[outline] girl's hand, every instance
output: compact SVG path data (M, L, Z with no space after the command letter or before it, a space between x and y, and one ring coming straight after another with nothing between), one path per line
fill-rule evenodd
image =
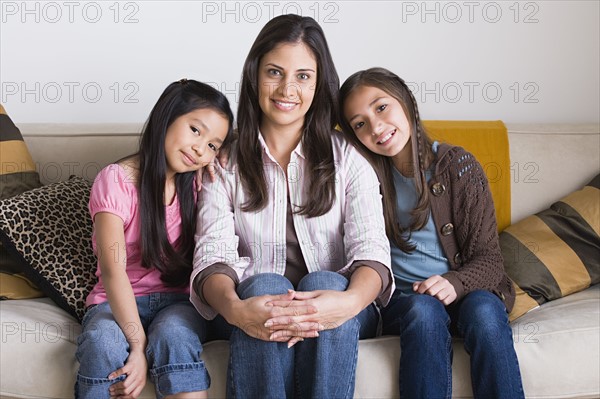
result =
M128 376L124 380L110 386L109 391L111 397L117 397L123 399L135 399L140 395L146 383L148 368L147 361L143 350L139 349L140 350L132 350L129 355L125 365L121 368L115 371L108 376L109 379L114 379L124 374Z
M317 311L316 313L303 315L288 315L271 318L264 325L274 330L269 339L284 342L294 337L298 337L307 332L316 332L336 328L352 318L362 310L361 307L349 291L317 290L318 291L302 292L292 291L294 294L294 301L288 304L282 301L273 301L269 303L273 306L283 307L304 306L313 306ZM339 306L343 304L346 306Z
M305 328L294 331L295 333L284 338L286 339L272 339L273 329L267 324L266 320L282 318L287 320L292 317L302 317L316 313L318 309L304 301L297 301L294 297L295 291L290 291L289 293L280 295L266 295L254 297L241 301L242 305L241 309L237 311L234 324L248 335L261 340L267 341L288 342L288 348L305 338L315 337L318 336L318 330L314 328L315 324L313 323L313 328ZM292 336L297 337L290 342Z
M202 167L196 171L196 181L197 191L200 192L202 188L202 182L204 171L208 174L212 183L216 180L216 169L214 163L211 162L204 167ZM215 158L214 162L218 162L222 167L226 166L229 160L229 154L227 150L221 149Z
M428 294L440 300L446 307L456 300L457 294L453 285L445 278L439 275L434 275L423 281L418 281L413 283L413 291L414 291L420 294Z

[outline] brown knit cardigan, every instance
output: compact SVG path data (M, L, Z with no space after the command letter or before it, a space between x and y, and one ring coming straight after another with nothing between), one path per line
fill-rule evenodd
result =
M474 156L460 147L440 144L434 173L429 182L431 209L436 230L451 270L443 275L455 288L458 300L470 292L480 289L491 291L503 300L508 312L513 308L515 297L515 292L512 282L505 272L499 244L494 204L486 176L481 166Z

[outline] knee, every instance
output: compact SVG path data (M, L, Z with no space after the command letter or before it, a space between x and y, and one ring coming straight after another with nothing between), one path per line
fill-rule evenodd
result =
M460 328L464 330L465 335L472 334L482 337L488 336L493 341L503 329L509 328L508 321L508 317L504 306L501 300L489 291L474 291L466 296L460 310L460 314L458 323Z
M192 348L197 351L201 351L201 344L205 339L207 328L207 323L196 311L189 303L179 303L167 307L161 310L148 327L148 347L153 347L159 350L165 350L170 346L176 346L186 348Z
M336 344L358 342L360 333L360 323L354 318L353 318L341 324L333 322L325 322L321 323L325 326L325 330L319 332L319 336L317 339L321 341L321 343L326 342L329 344Z
M201 342L201 331L183 323L162 323L161 328L156 328L151 331L148 336L148 345L167 346L171 345L182 346L188 346L200 348Z
M505 306L499 297L488 291L479 290L469 293L463 300L460 312L462 317L461 318L463 323L471 322L479 322L485 324L496 323L507 323L508 319Z
M447 328L450 320L444 305L437 299L428 295L413 295L408 298L408 305L406 308L406 312L403 318L406 325L413 325L425 330L434 330L438 328Z
M154 367L169 363L176 363L199 362L202 349L202 343L197 331L195 331L188 326L180 324L172 324L160 329L153 330L148 336L148 342L146 352L148 358Z
M347 278L335 272L327 271L318 271L316 272L312 272L303 277L298 286L298 291L332 290L340 291L344 291L347 289L349 282Z
M114 371L123 365L128 356L128 344L122 331L116 323L108 323L88 324L78 338L77 358L80 364L80 374L89 377L102 378L106 378L110 372Z
M78 348L85 348L86 352L91 352L94 350L101 353L116 348L127 351L127 341L122 331L116 322L110 323L89 323L78 337Z
M287 278L275 273L260 273L248 278L239 284L237 291L238 294L241 299L246 299L257 296L266 295L278 295L287 293L287 289L293 289L292 285Z

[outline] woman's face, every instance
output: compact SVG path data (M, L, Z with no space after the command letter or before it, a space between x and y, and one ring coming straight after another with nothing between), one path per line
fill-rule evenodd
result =
M317 82L317 63L313 53L304 43L285 43L277 46L263 56L260 62L258 72L258 94L259 104L262 111L261 130L270 128L293 127L300 130L304 123L304 119L313 101Z
M410 151L409 141L411 136L410 125L403 108L398 100L379 88L368 86L358 86L347 98L344 102L344 116L358 138L368 149L377 154L390 157L395 157L403 152Z

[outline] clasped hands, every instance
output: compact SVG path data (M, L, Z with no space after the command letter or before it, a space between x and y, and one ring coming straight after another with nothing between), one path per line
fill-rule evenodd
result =
M250 298L242 301L245 305L245 316L241 322L236 324L247 334L253 337L267 341L282 342L288 342L288 348L305 339L318 337L320 331L336 328L353 317L357 314L351 296L346 291L320 290L305 292L288 290L288 293L279 295L266 295Z

